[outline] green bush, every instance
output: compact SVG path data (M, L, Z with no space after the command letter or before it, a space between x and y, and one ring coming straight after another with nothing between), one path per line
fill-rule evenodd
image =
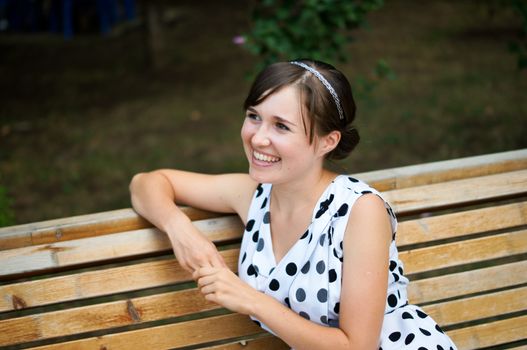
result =
M6 191L4 187L0 186L0 227L13 225L14 223L14 216L12 211L10 208L10 201L7 195Z

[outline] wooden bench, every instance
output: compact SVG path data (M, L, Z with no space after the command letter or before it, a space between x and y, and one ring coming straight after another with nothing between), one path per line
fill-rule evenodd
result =
M261 330L245 316L232 313L204 300L187 273L180 268L173 256L167 238L129 209L113 211L9 227L0 229L0 348L77 349L287 349L285 344ZM441 324L460 349L527 349L527 149L483 156L356 174L383 192L394 208L400 220L398 243L406 274L411 280L409 291L410 301L421 306ZM224 216L186 208L195 225L217 244L230 268L236 269L240 237L243 230L241 222L235 216Z

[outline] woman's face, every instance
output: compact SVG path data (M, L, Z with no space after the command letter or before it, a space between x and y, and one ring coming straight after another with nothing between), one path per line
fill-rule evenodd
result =
M304 126L301 111L301 103L297 89L291 86L287 86L268 96L261 104L249 108L246 112L246 117L241 132L245 152L249 162L249 174L256 182L277 184L295 180L305 175L310 171L321 169L323 162L323 154L317 149L317 136L311 145Z

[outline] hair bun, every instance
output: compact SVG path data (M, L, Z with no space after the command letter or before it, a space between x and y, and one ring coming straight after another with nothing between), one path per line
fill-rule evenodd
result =
M341 130L341 138L339 143L336 148L329 153L327 157L329 159L340 160L346 158L350 154L360 141L359 131L352 125L347 125L345 129Z

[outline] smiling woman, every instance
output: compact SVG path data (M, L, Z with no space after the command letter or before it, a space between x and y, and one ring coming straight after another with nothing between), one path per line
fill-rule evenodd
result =
M354 127L355 105L349 83L344 75L329 64L308 60L272 64L257 76L244 104L246 115L241 132L244 148L249 164L249 174L209 175L166 169L134 176L131 185L132 203L137 212L168 234L179 263L192 274L205 298L233 311L248 315L265 329L275 334L295 349L402 349L455 349L454 345L432 318L416 306L408 304L406 288L408 283L395 244L397 221L390 206L377 191L363 182L347 175L333 173L323 167L327 158L342 159L352 151L360 138ZM215 247L191 222L176 204L184 204L211 211L237 213L245 225L238 266L239 277L229 270Z

